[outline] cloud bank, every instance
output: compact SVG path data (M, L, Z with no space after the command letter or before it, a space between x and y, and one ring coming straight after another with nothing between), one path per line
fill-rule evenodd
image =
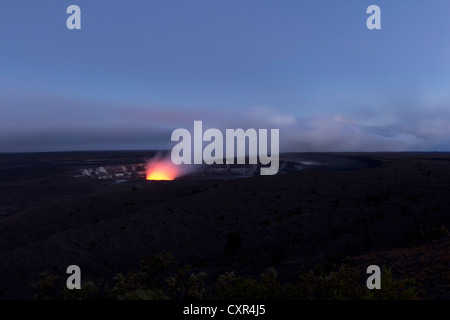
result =
M379 121L380 116L375 109L355 117L346 113L326 114L312 114L301 117L266 106L249 107L240 110L194 109L187 109L163 106L127 106L102 103L75 102L67 99L40 96L36 97L9 98L1 97L2 115L0 122L0 152L60 151L73 150L119 150L160 149L171 148L170 137L172 131L177 128L193 129L193 120L202 120L205 128L212 127L221 129L234 128L268 128L280 129L280 151L285 152L368 151L450 151L450 104L442 104L425 108L419 105L392 105L388 114L382 114L384 121Z

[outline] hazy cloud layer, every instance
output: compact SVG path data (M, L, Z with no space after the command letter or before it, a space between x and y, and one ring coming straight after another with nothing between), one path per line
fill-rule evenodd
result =
M347 114L315 114L305 117L297 117L292 114L282 113L273 108L263 106L246 108L241 110L193 109L187 110L181 108L162 106L126 106L97 103L77 102L60 98L38 96L40 97L0 98L2 109L2 116L0 120L0 152L52 151L65 150L156 149L171 147L170 138L172 130L182 127L192 131L194 120L203 120L204 129L211 127L222 129L231 128L273 128L280 129L280 151L356 151L450 151L450 108L445 104L425 108L419 105L392 105L389 114L383 114L385 121L374 125L372 118L380 119L376 110L369 110L365 113L373 116L354 118Z

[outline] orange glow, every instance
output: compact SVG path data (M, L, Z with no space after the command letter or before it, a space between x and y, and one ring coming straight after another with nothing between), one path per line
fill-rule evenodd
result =
M181 174L179 168L172 164L170 160L164 160L166 161L161 161L148 164L146 171L146 180L173 180Z

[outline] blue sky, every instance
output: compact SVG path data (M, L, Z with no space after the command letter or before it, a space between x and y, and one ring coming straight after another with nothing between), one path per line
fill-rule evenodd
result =
M211 0L51 1L4 0L0 8L0 152L167 148L171 131L179 127L192 128L193 120L203 120L206 126L222 128L254 127L279 129L282 151L450 151L450 18L450 2L446 0L420 1L380 1L348 0L344 1L250 0ZM382 29L373 31L366 29L366 8L372 4L380 5L382 13ZM66 29L66 8L73 3L81 7L82 14L82 30Z

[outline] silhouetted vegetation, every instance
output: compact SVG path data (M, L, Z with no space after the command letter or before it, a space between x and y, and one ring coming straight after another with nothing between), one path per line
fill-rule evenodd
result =
M61 290L62 286L61 280L58 276L47 273L43 273L38 283L33 286L36 291L35 299L93 300L91 299L148 300L201 300L205 299L234 300L246 299L253 300L354 300L389 300L396 299L407 300L419 298L419 292L414 279L395 279L390 269L382 267L381 285L383 290L369 290L366 286L366 273L359 267L354 267L344 264L340 266L323 261L315 266L313 270L307 271L302 267L292 278L291 282L281 282L278 278L278 271L272 267L266 270L257 278L239 275L232 271L221 274L209 285L205 284L209 275L203 272L194 270L188 265L169 272L176 263L172 255L166 253L142 259L139 269L125 274L119 273L114 277L112 287L104 286L102 289L92 281L83 282L81 290Z

